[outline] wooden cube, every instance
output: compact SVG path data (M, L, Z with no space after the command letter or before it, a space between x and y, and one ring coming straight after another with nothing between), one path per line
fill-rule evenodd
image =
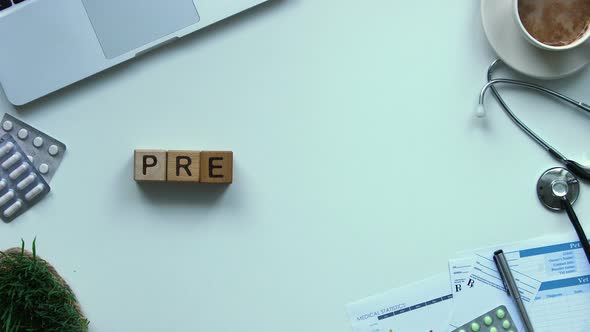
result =
M197 151L185 151L173 150L167 152L167 181L172 182L200 182L200 156L201 152Z
M232 183L233 179L233 152L229 151L202 151L200 156L201 172L200 178L202 183Z
M166 150L134 150L134 177L135 181L166 181L166 168L167 164L166 157Z

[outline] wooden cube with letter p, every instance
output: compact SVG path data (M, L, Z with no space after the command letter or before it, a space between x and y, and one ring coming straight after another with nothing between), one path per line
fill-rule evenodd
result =
M167 152L164 150L134 150L134 179L137 181L151 181L162 182L166 181L167 176L166 175L167 160L166 156Z

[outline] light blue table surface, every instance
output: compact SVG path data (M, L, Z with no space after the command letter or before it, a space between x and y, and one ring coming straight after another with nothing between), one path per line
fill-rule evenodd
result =
M510 122L490 98L488 102L489 117L481 122L472 113L488 65L495 57L481 29L478 1L395 1L277 0L17 110L1 95L0 111L9 112L66 142L68 153L52 182L52 194L11 224L0 224L0 248L8 248L37 237L39 254L53 263L75 291L91 323L91 331L157 331L258 332L349 331L346 303L446 270L448 258L458 251L558 232L573 232L566 216L545 211L536 198L535 185L539 174L557 164ZM227 188L198 185L137 185L132 178L132 153L135 148L234 150L235 183ZM504 89L507 100L530 126L570 157L589 161L590 118L547 98L517 89ZM590 102L588 70L548 86ZM584 185L576 208L581 220L590 227L590 187Z

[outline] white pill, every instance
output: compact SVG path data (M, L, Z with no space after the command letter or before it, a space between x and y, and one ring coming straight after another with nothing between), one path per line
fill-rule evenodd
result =
M36 178L36 175L33 173L29 175L24 179L17 184L17 188L20 190L22 190L29 186L32 182L33 183ZM4 183L7 183L3 180L1 180L0 183L1 186L1 181L4 181ZM1 190L4 188L0 189Z
M4 205L14 198L14 192L13 190L9 190L8 192L1 196L0 197L0 206L2 206Z
M9 169L11 167L22 158L22 155L18 152L14 154L9 158L3 162L1 166L5 169Z
M29 160L29 161L33 162L34 161L34 157L30 155L27 155L27 157Z
M29 164L25 163L23 163L9 174L10 179L14 180L18 178L24 174L29 168Z
M33 141L33 145L38 148L42 146L44 142L42 137L36 137Z
M4 216L6 217L10 217L12 216L21 209L23 205L21 201L19 200L18 200L14 203L4 211Z
M14 144L12 142L8 142L1 148L0 149L0 157L4 156L7 153L14 147Z
M1 181L0 179L0 191L4 190L7 185L7 184L6 180L2 179Z
M26 139L27 138L29 134L28 130L27 130L23 128L19 130L17 136L22 140Z
M6 131L9 131L13 129L13 124L12 122L7 120L8 121L6 121L2 124L2 128Z
M57 155L59 153L59 149L58 146L54 145L51 145L48 150L49 154L53 156Z
M45 187L42 183L40 183L28 192L25 196L25 198L29 201L33 200L36 197L43 192L43 191Z
M49 166L47 164L43 163L44 164L39 165L39 171L43 174L47 174L49 171Z

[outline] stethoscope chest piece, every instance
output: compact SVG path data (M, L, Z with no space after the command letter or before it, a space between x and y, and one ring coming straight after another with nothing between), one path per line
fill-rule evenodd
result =
M555 211L561 211L565 209L563 204L564 196L573 205L579 196L580 188L580 183L576 176L566 169L561 167L557 167L548 170L540 177L537 183L537 193L540 200L545 207Z
M537 186L537 193L540 200L547 208L556 211L561 211L565 210L580 240L581 245L588 260L590 263L590 242L572 206L578 198L580 189L580 184L576 176L566 169L561 167L556 167L545 172L538 181Z

